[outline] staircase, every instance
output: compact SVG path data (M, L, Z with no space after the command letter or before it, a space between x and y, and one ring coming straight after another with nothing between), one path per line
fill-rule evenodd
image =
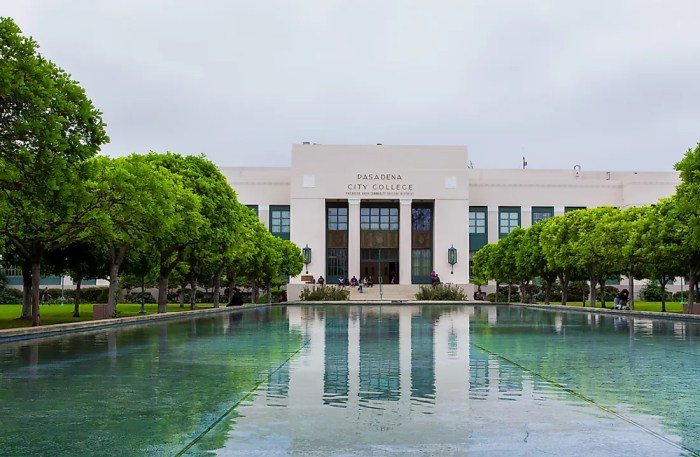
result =
M350 293L350 301L398 301L415 300L415 295L419 289L420 285L409 285L393 284L391 285L376 285L364 288L362 293L358 292L357 287L349 287Z

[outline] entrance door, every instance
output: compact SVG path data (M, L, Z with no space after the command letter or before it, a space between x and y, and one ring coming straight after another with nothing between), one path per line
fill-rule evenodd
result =
M370 248L361 250L361 273L362 277L369 277L374 284L398 284L399 273L398 250L393 249Z

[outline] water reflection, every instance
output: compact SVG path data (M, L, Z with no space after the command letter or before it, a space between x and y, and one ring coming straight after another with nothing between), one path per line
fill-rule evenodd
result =
M700 327L690 323L644 319L612 314L563 313L504 306L295 306L248 310L221 316L0 345L0 437L5 455L105 455L175 455L197 439L189 454L257 455L274 454L359 455L410 452L438 455L472 452L478 455L524 453L633 455L640 450L657 455L688 454L700 450L700 395L691 384L700 374ZM66 435L76 423L92 426ZM625 420L605 410L616 410Z
M649 394L668 389L668 381L650 382L651 365L658 362L659 354L649 352L646 345L665 347L660 353L677 350L666 344L678 341L696 358L700 352L688 335L698 335L698 328L691 324L609 315L539 311L518 307L478 306L359 306L288 307L289 326L300 330L307 346L289 365L286 379L288 411L267 414L257 398L240 410L247 417L234 420L223 455L241 455L284 443L282 454L303 454L311 449L350 455L363 455L372 450L381 454L404 451L437 452L430 444L437 436L450 452L487 450L484 443L494 439L505 444L502 451L512 452L524 442L502 437L522 433L526 443L540 438L540 450L577 455L588 454L589 434L595 434L606 446L604 454L633 455L643 449L662 455L679 455L699 448L698 437L692 429L700 415L684 407L683 417L656 406ZM567 433L567 444L562 444L558 434ZM336 437L341 429L352 438ZM283 441L269 442L270 433ZM688 379L699 374L694 365ZM408 447L394 447L397 440Z

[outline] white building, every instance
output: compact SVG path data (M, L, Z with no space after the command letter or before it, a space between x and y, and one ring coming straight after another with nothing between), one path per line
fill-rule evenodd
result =
M443 281L464 286L469 294L469 262L474 252L488 242L495 242L517 226L527 227L544 218L565 213L569 209L609 205L622 208L653 203L660 198L672 195L679 180L677 172L642 172L586 171L577 166L570 170L470 169L467 148L463 146L318 145L306 143L292 146L291 167L271 167L249 168L225 167L221 170L237 193L239 201L256 210L261 220L272 233L291 240L301 247L309 246L312 254L307 273L317 279L321 274L330 285L340 277L369 277L390 287L401 286L407 295L429 280L431 271L435 271ZM290 280L289 299L297 298L305 278L301 275ZM447 254L452 247L457 259Z

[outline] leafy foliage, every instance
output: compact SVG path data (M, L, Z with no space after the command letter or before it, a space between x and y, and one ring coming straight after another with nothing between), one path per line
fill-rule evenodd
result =
M305 301L345 301L349 300L350 292L347 288L336 286L322 286L310 288L308 287L304 287L300 294L300 300Z
M449 284L438 284L434 285L428 285L420 286L419 292L415 296L416 300L445 301L466 301L467 297L463 289L457 285Z

